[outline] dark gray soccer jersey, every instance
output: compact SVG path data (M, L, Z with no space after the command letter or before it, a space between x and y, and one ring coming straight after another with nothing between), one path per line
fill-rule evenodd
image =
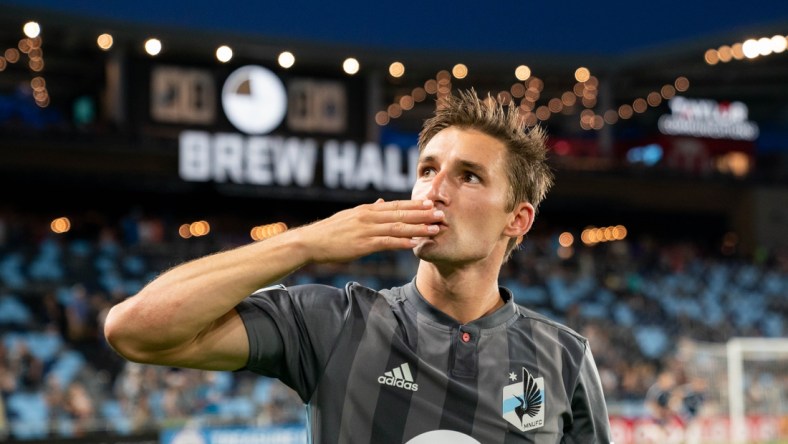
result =
M573 331L514 303L508 289L500 289L506 305L486 317L462 325L429 304L411 284L379 292L351 282L343 289L319 285L269 288L256 293L237 307L246 327L251 345L247 370L279 378L307 403L312 442L319 443L498 443L610 443L610 432L606 408L597 371L586 340Z

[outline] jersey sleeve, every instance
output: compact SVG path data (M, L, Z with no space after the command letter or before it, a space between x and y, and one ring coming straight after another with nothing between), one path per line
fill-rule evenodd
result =
M240 303L236 308L246 328L250 347L249 357L245 369L263 375L277 378L297 392L304 402L308 401L317 384L347 317L350 303L346 292L342 289L321 285L312 284L290 287L278 286L258 291Z
M584 359L581 364L571 401L572 419L571 427L565 431L563 442L569 444L612 444L612 440L608 413L599 375L590 348L586 342Z

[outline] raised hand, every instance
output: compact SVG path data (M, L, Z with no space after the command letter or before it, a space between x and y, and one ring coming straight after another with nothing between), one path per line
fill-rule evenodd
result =
M444 219L443 211L435 209L432 200L407 200L385 201L379 198L375 203L362 205L336 213L332 216L297 229L303 243L310 248L309 258L311 262L338 262L349 261L379 251L413 248L418 242L415 238L432 236L438 233L439 228L436 224Z

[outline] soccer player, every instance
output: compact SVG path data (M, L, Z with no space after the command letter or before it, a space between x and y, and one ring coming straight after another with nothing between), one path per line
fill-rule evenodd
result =
M540 129L525 130L516 109L480 99L472 89L440 101L434 116L426 121L419 137L418 175L410 200L378 201L338 212L332 216L262 241L187 262L160 275L137 294L112 308L106 320L105 335L119 354L135 362L213 370L247 370L279 379L297 392L307 407L311 443L610 443L607 411L597 371L587 340L573 331L513 302L511 291L498 285L499 269L531 227L538 206L552 184L553 176L546 163L545 133ZM420 261L415 278L398 288L375 290L350 282L343 289L320 285L270 286L306 264L348 261L379 251L411 248Z

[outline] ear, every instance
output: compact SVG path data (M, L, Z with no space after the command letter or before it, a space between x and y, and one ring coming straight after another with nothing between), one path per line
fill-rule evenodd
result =
M507 236L517 238L517 244L521 243L524 236L531 228L534 218L535 211L533 206L527 202L520 202L510 214L510 219L503 233Z

